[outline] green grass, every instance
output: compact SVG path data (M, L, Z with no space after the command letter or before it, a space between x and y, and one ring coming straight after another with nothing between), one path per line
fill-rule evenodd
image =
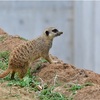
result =
M19 39L27 41L28 40L22 37L19 37Z
M68 98L61 94L57 92L53 92L53 89L55 88L49 88L42 90L39 95L39 99L42 100L68 100Z
M77 92L76 91L81 89L87 86L92 86L93 84L89 82L84 83L83 85L77 84L73 84L69 90L73 92Z
M79 90L83 88L83 85L75 84L76 85L72 85L72 86L69 90L74 92L75 91Z
M82 89L83 88L87 86L92 86L93 84L94 83L87 82L81 85L82 84L73 84L68 90L72 92L71 94L72 95L68 97L69 99L67 100L73 100L74 96L77 92L77 91Z
M10 81L8 82L8 86L12 86L12 85L16 86L25 87L29 87L33 88L34 85L34 87L39 84L41 84L37 81L36 77L33 77L30 73L30 69L29 69L26 76L22 79L19 79L16 74L16 77L15 75L16 79L14 80L10 80L9 78L7 79L6 77L6 80Z
M5 70L8 66L9 54L9 52L5 51L4 52L0 52L0 69Z
M47 59L41 58L40 62L43 63L47 63L49 61L45 60Z
M1 79L0 78L0 82L3 83L4 81L8 81L7 87L8 86L13 86L28 87L29 89L29 90L37 92L39 92L38 96L40 100L68 100L65 96L59 93L55 92L53 92L53 89L55 88L48 88L48 86L44 86L45 88L44 89L40 91L38 88L39 84L40 85L42 84L38 81L37 77L33 77L30 73L30 69L29 69L26 76L21 80L16 76L16 80L10 80L10 76L5 77L7 78ZM4 70L8 67L8 64L9 52L5 52L7 51L3 52L0 52L0 67L3 71ZM39 63L37 65L35 70L39 70L38 69L41 65L43 62L48 62L44 59L41 59Z
M73 100L74 96L77 92L79 90L87 86L90 86L94 84L90 83L89 82L82 85L78 84L72 84L70 85L72 86L65 91L70 91L72 95L68 96L66 96L60 93L52 91L57 87L57 83L55 86L49 87L47 85L43 84L42 85L44 85L42 88L44 89L40 90L39 91L38 86L42 86L41 85L41 83L42 82L38 81L38 78L34 76L31 75L30 70L31 69L29 69L25 77L21 80L16 76L18 75L14 76L16 77L15 79L17 80L10 80L10 76L8 75L6 78L0 79L0 83L2 83L6 81L8 82L7 86L20 86L21 88L26 87L30 90L28 91L34 91L38 93L37 96L39 100ZM8 67L9 53L10 52L5 51L4 52L0 52L0 69L4 70ZM45 59L41 59L40 61L36 66L35 72L40 68L42 63L47 62ZM67 87L68 86L64 87L67 88Z
M1 36L0 39L0 41L3 41L5 38L5 36Z
M4 52L0 52L0 69L2 70L6 70L8 66L9 54L11 54L7 51L2 51ZM2 79L0 79L1 84L5 79L8 80L10 79L10 75L9 74L6 78ZM0 71L0 73L1 73L1 72Z

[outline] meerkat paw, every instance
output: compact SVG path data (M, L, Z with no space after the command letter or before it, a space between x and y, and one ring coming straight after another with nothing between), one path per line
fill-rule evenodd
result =
M60 62L58 61L52 61L53 64L58 64Z

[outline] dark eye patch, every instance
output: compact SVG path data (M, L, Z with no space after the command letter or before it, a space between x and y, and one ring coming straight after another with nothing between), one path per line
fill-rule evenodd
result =
M57 29L53 29L53 30L51 31L55 33L59 31Z
M49 31L47 31L45 32L47 36L49 35Z

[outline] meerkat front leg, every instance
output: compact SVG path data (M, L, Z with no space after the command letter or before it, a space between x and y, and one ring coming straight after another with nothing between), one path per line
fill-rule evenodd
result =
M50 64L53 63L58 63L52 59L50 55L48 55L44 57Z
M48 55L43 55L42 57L47 60L50 64L53 63L53 62L50 56Z

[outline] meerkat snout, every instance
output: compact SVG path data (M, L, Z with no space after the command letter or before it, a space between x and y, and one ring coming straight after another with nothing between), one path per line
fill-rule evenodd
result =
M58 32L54 35L57 36L59 36L64 33L62 32Z

